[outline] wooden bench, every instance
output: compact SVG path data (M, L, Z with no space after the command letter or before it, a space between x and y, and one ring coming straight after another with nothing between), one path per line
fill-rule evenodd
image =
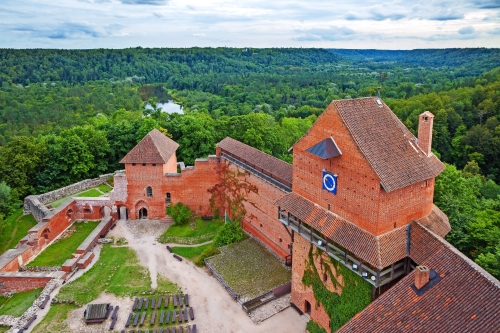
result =
M126 322L125 327L129 327L131 319L132 319L133 313L130 313Z
M113 319L117 318L117 312L119 308L119 306L116 306L113 313L111 317Z
M179 324L180 323L182 323L183 319L182 313L182 309L179 309L178 312L178 316L177 316Z
M188 310L186 307L184 310L184 321L187 322L188 320Z
M175 327L172 327L172 333L177 333L177 327L173 326Z
M187 333L191 333L191 325L188 325L186 331Z
M168 309L166 312L166 318L165 323L168 324L170 319L170 312Z
M161 311L159 323L160 325L163 324L164 316L165 315L164 311Z
M183 304L183 298L182 294L179 294L178 296L178 300L179 306L181 306L182 308Z
M197 329L196 331L196 324L194 324L192 328L192 333L196 333Z
M167 245L166 247L171 254L172 252L172 251L171 247Z
M179 328L179 333L183 333L183 328L181 325Z
M23 329L26 330L27 330L32 323L37 319L37 315L34 315L34 316L30 318L26 324L24 325Z
M144 306L144 310L147 310L148 308L149 300L147 297L145 300Z
M134 319L133 325L134 327L137 326L138 321L139 319L139 315L141 314L137 313L136 314L136 315Z
M109 328L110 331L115 329L114 328L114 327L116 323L117 319L116 315L113 319L112 317L112 321Z
M176 254L175 254L172 256L178 260L178 261L182 261L183 259L179 256Z
M113 310L113 306L109 306L105 316L105 319L108 319L110 314L111 314L112 310Z
M142 315L140 322L139 326L140 325L141 327L144 323L146 315L146 312L143 312Z
M159 333L163 333L163 328L160 328L158 332Z
M189 295L187 294L185 294L185 305L188 306L189 306Z
M194 311L192 307L189 308L190 319L193 320L195 319L194 315Z
M46 308L45 307L48 303L50 299L50 295L47 295L44 300L40 307L42 309Z
M174 307L177 307L178 305L177 299L177 295L175 293L173 296Z
M166 294L165 299L164 307L167 308L168 306L170 296L168 294L167 296Z
M156 316L156 312L155 310L152 314L151 320L150 321L150 325L154 325L155 320Z
M136 309L134 310L141 310L144 299L142 297L139 301L139 303Z
M171 323L174 323L176 320L176 310L174 309L172 313Z
M140 299L136 298L133 305L132 311L135 311L137 307L139 300Z
M162 297L161 295L158 299L156 307L158 309L161 307Z

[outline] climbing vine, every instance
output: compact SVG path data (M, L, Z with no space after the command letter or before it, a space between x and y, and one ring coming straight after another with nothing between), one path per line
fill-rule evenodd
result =
M227 162L225 161L216 172L216 174L218 181L214 186L208 189L208 191L211 195L210 200L210 207L216 217L218 216L224 208L227 208L232 219L239 222L246 213L244 206L244 202L247 198L249 193L258 193L258 188L254 185L249 183L246 178L247 173L238 169L232 170Z
M371 301L371 285L352 271L330 257L326 261L320 258L320 264L326 274L328 274L334 286L342 290L341 294L334 292L330 292L324 284L314 263L314 259L319 257L323 252L318 248L314 254L312 245L309 251L308 259L302 280L303 284L312 287L315 299L324 307L330 319L330 327L332 332L336 331L356 314L366 307ZM341 285L337 279L341 275L343 279L343 285ZM331 265L335 268L336 275L332 272Z

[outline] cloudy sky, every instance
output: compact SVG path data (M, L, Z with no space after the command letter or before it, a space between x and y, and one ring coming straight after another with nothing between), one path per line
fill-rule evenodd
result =
M235 47L308 47L399 49L459 47L500 47L500 0L318 0L312 1L296 0L118 0L0 0L0 48L91 48L162 47L222 46Z

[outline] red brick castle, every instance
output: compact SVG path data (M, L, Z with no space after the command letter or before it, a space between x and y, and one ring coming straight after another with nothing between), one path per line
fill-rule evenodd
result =
M442 238L451 230L448 218L433 204L434 180L445 167L431 151L433 115L426 111L419 117L418 139L404 126L381 99L369 98L333 101L304 136L293 147L293 166L230 138L226 138L217 144L216 155L196 160L192 167L177 163L175 152L179 145L156 130L152 131L120 161L125 165L125 173L115 175L115 187L110 199L118 209L118 214L132 219L149 218L166 219L165 210L169 204L181 202L200 215L211 215L209 189L221 181L221 167L247 172L243 179L258 189L257 193L250 192L244 203L246 212L241 224L247 232L261 241L292 265L292 303L296 309L307 314L329 332L334 311L328 311L312 286L303 283L306 270L313 269L321 278L321 282L328 292L342 294L345 281L340 273L340 265L370 284L372 303L340 328L340 332L500 332L499 302L500 298L500 282L463 255ZM319 254L310 260L312 252Z

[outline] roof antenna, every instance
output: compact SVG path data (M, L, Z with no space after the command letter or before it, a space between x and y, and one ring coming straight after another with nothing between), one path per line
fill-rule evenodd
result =
M387 73L380 73L378 80L378 90L377 95L380 100L381 97L381 85L382 81L386 79L387 77Z

